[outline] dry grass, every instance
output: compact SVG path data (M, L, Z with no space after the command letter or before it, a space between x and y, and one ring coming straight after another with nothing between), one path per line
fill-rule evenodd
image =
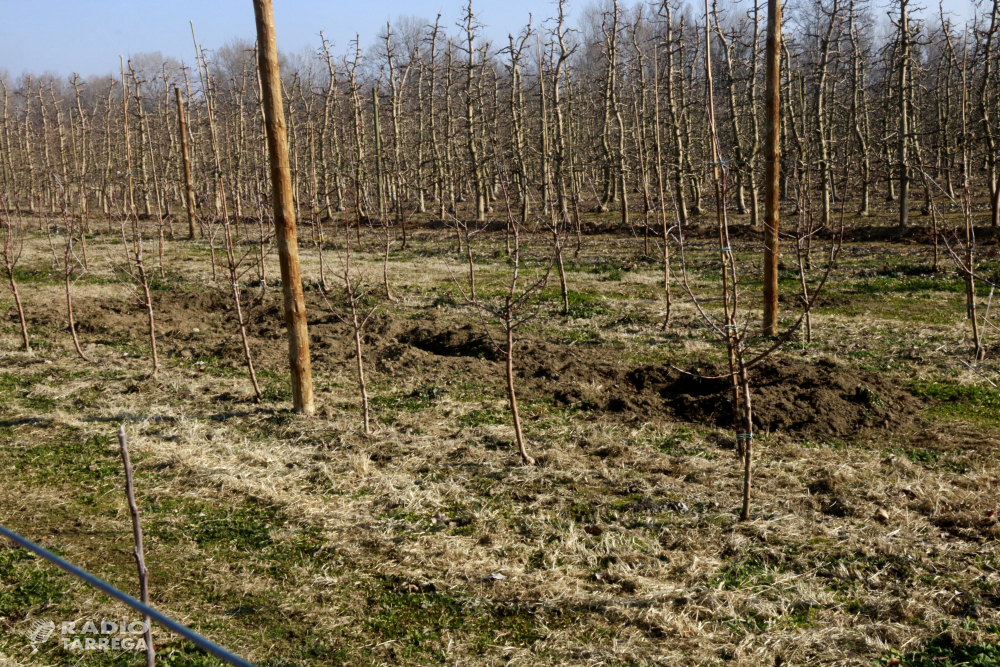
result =
M164 333L165 366L153 380L136 338L124 349L84 334L94 367L76 360L58 320L61 286L41 282L22 285L40 350L32 358L16 351L14 320L5 318L0 440L9 457L0 521L134 592L128 517L110 433L124 417L136 462L154 604L260 664L392 664L769 665L861 665L892 651L911 652L945 632L957 644L992 642L1000 620L996 522L986 514L998 506L997 427L963 418L927 416L911 428L839 439L777 432L760 438L753 520L735 521L740 478L729 434L710 426L660 418L643 422L561 408L534 395L525 403L526 427L539 467L519 467L493 363L474 359L450 366L425 351L411 350L390 371L370 362L375 396L402 397L430 382L447 392L415 404L378 404L376 433L363 436L349 359L316 366L321 416L296 418L279 399L259 408L240 399L251 393L238 363L200 366L178 351L194 344L177 324ZM967 333L958 317L932 323L908 321L906 303L871 297L870 316L824 308L814 318L815 342L785 353L869 365L905 382L918 377L981 385L955 361ZM570 273L572 289L608 303L607 315L568 321L546 315L530 334L562 338L563 346L587 336L601 355L627 361L664 353L698 359L719 353L691 323L692 310L681 305L673 331L661 335L655 263L627 271L621 281L581 269ZM121 617L126 611L59 574L43 580L41 598L23 585L48 566L0 560L0 664L71 664L79 659L52 646L29 658L21 632L27 618ZM441 238L427 232L389 265L399 302L386 306L393 318L461 323L472 317L464 307L429 308L463 266L439 253ZM581 265L635 254L636 242L589 240ZM78 301L124 301L120 285L82 283L75 288ZM202 658L161 632L155 637L180 665ZM44 266L48 249L36 237L24 265ZM228 337L224 318L205 317L200 329ZM208 279L203 252L187 271L187 279ZM281 383L280 350L261 365ZM841 288L858 275L860 264L838 267ZM484 285L504 266L492 259L481 267ZM187 244L170 244L170 265L179 265ZM307 277L318 275L315 252L305 251ZM371 257L366 269L375 281L382 267ZM956 295L934 292L934 303L950 304ZM624 312L647 317L614 325ZM111 658L87 655L85 664Z

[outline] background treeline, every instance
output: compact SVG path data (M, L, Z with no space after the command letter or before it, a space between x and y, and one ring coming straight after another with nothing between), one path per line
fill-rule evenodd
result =
M366 50L356 41L338 51L324 39L318 51L285 57L282 70L296 203L303 219L353 218L404 221L416 213L481 220L510 200L521 219L540 212L559 214L561 223L576 227L589 211L619 211L623 224L640 224L656 211L677 212L682 221L712 205L708 184L711 156L707 127L705 49L711 48L722 156L729 168L730 204L757 226L762 222L764 54L767 5L711 2L707 45L704 8L685 4L604 4L575 8L572 21L566 4L551 5L552 17L535 17L519 34L489 42L470 4L457 25L406 17L386 26ZM993 226L1000 222L997 152L1000 110L998 0L981 1L971 23L959 25L936 10L915 10L900 0L886 12L857 0L795 0L785 8L780 139L782 195L795 207L807 197L825 225L842 196L859 212L890 211L905 225L910 208L929 213L931 197L959 196L966 170L979 210L988 211ZM185 185L175 86L184 107L198 217L217 219L224 207L238 218L263 216L269 176L254 43L237 39L212 52L200 47L189 61L143 53L124 61L119 77L1 76L0 178L13 207L25 212L109 214L128 201L140 215L183 214Z

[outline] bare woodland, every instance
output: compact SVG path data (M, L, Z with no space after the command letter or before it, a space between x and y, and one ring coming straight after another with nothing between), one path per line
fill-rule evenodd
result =
M297 217L309 221L387 221L405 243L403 223L417 212L482 220L502 208L501 180L510 180L510 196L522 222L553 208L560 233L572 236L585 212L619 210L621 223L660 236L659 211L682 222L713 205L708 179L711 156L706 98L705 35L711 40L719 149L731 181L731 208L756 227L762 225L764 54L767 8L727 8L713 3L708 17L692 6L589 7L576 29L563 16L532 23L500 44L487 41L470 5L457 28L410 19L387 25L375 44L363 51L356 43L339 56L326 41L318 52L284 56L283 80ZM967 161L975 196L988 204L991 227L1000 222L995 151L997 11L985 6L972 26L956 25L946 15L913 17L905 2L890 14L892 25L865 3L801 4L786 13L781 53L780 196L786 202L798 186L815 198L821 224L831 227L847 165L859 172L849 192L851 211L863 216L878 208L899 211L899 225L908 225L911 208L929 217L932 200L958 199ZM121 77L6 76L3 80L2 182L12 207L27 213L68 213L88 220L135 210L145 221L161 216L171 221L184 217L190 180L196 235L226 214L244 226L254 219L262 193L268 193L262 98L253 42L235 40L211 53L197 45L192 61L141 53L129 59Z

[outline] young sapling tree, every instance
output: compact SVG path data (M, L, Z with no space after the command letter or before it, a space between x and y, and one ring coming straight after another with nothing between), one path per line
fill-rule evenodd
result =
M363 416L363 428L366 435L371 434L371 425L369 399L366 382L363 358L363 332L378 306L373 289L367 282L358 265L352 265L351 235L349 226L345 225L345 248L342 267L337 276L343 281L343 292L339 304L331 303L326 294L322 295L327 306L334 316L343 323L351 328L355 344L356 364Z
M108 247L109 262L115 275L132 296L135 302L146 311L152 361L152 376L156 375L160 367L157 348L155 320L150 284L150 278L145 262L142 224L132 205L122 212L119 219L122 244L117 251Z
M508 272L496 296L484 296L482 289L477 297L466 291L453 274L453 281L466 301L476 308L490 341L505 361L505 376L509 406L513 423L518 450L523 464L527 466L535 465L535 460L528 453L519 413L514 376L516 342L515 333L536 315L539 295L547 283L554 262L551 257L543 274L537 271L532 280L524 280L521 275L523 264L521 253L521 242L522 230L520 222L516 220L512 210L508 186L503 174L498 175L512 237L512 251L508 261ZM501 335L499 342L493 331L498 328Z
M84 264L75 252L74 241L74 227L73 222L69 216L65 214L66 234L63 262L64 274L64 283L67 307L67 315L69 328L76 351L81 358L89 362L94 362L84 352L80 344L75 325L71 286L81 279L87 270ZM84 234L81 228L80 235Z
M0 234L2 234L2 245L0 249L3 259L3 264L7 279L7 285L13 296L19 320L23 349L28 354L32 353L25 314L15 275L16 267L21 257L24 243L25 229L20 215L15 218L11 216L6 196L0 196L0 210L2 214L0 221Z
M733 424L736 431L737 451L743 466L742 503L739 520L748 520L750 516L754 427L749 371L776 352L799 328L815 303L830 274L843 241L846 198L842 204L839 239L831 247L826 271L798 318L775 342L758 354L751 356L749 345L752 338L749 326L752 313L748 307L742 314L740 297L746 290L741 290L735 255L730 238L727 205L727 192L729 180L728 161L722 159L722 148L716 125L712 79L711 48L705 48L705 66L708 101L709 140L711 144L711 172L714 185L721 275L721 294L722 312L717 315L710 314L696 295L690 283L684 238L684 225L678 221L678 243L682 272L682 283L703 325L726 349L729 373L706 379L729 379L732 391ZM711 43L708 23L709 5L705 1L706 18L705 35L706 44Z

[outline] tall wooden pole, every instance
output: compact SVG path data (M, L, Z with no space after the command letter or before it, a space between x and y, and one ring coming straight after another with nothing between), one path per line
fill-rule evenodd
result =
M283 108L272 0L254 0L258 45L259 66L273 193L273 211L282 283L285 319L288 336L294 410L311 416L315 411L312 386L307 323L298 253L296 222L289 161L287 131Z
M175 85L175 91L183 164L187 213L189 226L189 239L195 239L196 235L194 197L185 118L180 88Z
M781 0L768 0L768 20L766 50L766 89L765 186L765 241L763 298L764 302L763 331L765 336L778 336L778 281L780 170L780 54L782 35L781 29L782 11Z

